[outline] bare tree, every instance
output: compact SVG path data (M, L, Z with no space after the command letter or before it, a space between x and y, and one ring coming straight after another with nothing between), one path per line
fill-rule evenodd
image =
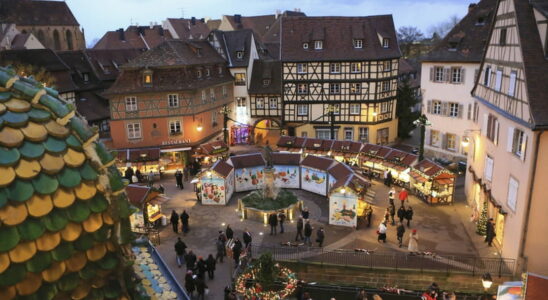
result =
M436 35L441 38L445 37L451 30L454 26L455 26L460 22L460 18L456 15L452 15L447 21L444 21L429 27L428 31L431 36L436 36Z
M397 35L398 41L404 57L409 57L411 53L411 47L413 43L422 40L424 37L423 33L416 27L408 26L403 26L398 29Z

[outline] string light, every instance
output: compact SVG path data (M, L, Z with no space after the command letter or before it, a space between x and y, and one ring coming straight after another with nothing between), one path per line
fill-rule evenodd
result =
M278 269L279 279L284 287L278 291L264 291L260 284L255 283L250 287L246 287L246 283L250 280L254 281L259 273L259 266L257 265L252 267L237 278L235 285L236 291L249 299L276 300L284 299L293 293L296 288L297 282L296 274L289 269L276 264L276 268Z

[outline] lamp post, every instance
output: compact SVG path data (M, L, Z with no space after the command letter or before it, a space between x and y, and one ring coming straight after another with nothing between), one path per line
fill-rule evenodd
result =
M492 277L491 277L490 273L486 272L488 273L483 274L481 278L482 283L484 290L484 298L487 299L487 291L489 290L493 283Z
M228 144L228 125L227 127L229 117L227 116L229 115L231 111L230 108L226 105L224 105L220 111L220 113L224 115L223 122L223 137L225 144L229 145Z
M331 140L334 140L335 138L335 125L334 127L335 119L335 113L336 107L333 105L329 105L327 109L330 119L330 136Z
M431 123L423 113L417 120L413 121L413 123L415 126L420 128L420 140L419 157L419 161L423 160L424 158L424 153L425 127L431 125Z

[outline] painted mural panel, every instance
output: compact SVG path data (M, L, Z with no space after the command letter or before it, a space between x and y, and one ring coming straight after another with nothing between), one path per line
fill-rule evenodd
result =
M202 204L207 205L226 205L225 192L225 179L214 175L210 176L202 176L201 181L202 186L201 191L201 196Z
M327 180L326 181L327 175L325 172L319 171L311 168L305 167L301 167L301 188L304 190L319 194L325 196L326 196Z
M234 191L234 171L231 171L229 175L228 175L225 180L226 182L226 186L225 201L227 204L230 200Z
M357 201L358 201L357 196L353 193L348 192L344 193L336 192L331 194L329 198L329 213L330 215L329 220L329 224L342 226L355 227L357 223L357 213L356 215Z
M300 188L299 181L299 166L294 166L276 165L274 166L275 172L275 186L281 188Z
M238 169L235 170L235 191L238 192L253 190L256 190L262 188L264 183L264 166L259 166L255 167Z

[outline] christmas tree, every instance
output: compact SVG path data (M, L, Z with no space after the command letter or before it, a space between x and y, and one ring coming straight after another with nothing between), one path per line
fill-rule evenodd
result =
M483 210L482 208L481 214L478 221L477 226L476 233L480 235L485 236L486 234L486 227L488 219L487 212L487 201L484 201Z

